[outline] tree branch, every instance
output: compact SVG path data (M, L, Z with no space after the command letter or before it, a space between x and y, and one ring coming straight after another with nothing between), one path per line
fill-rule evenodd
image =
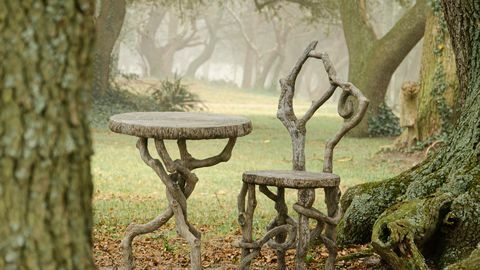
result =
M416 4L403 15L391 29L391 30L375 43L374 54L372 57L379 57L383 58L383 62L395 68L400 64L404 57L397 57L400 55L407 55L410 50L414 47L423 36L424 34L426 18L426 0L417 0Z
M220 154L209 158L203 159L197 159L193 157L188 151L187 146L185 140L178 140L177 144L179 148L182 159L187 167L191 170L198 168L207 167L213 166L221 162L225 162L229 160L231 156L232 151L236 141L236 138L229 138L229 141Z

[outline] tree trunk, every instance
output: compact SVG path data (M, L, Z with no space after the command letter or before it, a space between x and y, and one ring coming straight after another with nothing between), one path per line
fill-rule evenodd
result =
M122 27L126 11L126 5L125 0L102 0L101 3L99 15L96 19L95 23L96 31L96 38L97 42L95 48L93 72L94 72L94 80L93 87L95 96L103 95L108 90L109 86L111 54Z
M149 13L148 20L143 31L140 34L141 36L139 44L139 50L143 57L144 61L148 67L148 72L145 76L151 76L152 72L151 71L155 61L154 60L155 56L159 53L157 52L156 37L156 33L161 23L164 19L166 13L164 9L158 5L154 5Z
M211 36L204 49L201 53L195 60L191 62L186 71L185 76L189 77L194 78L196 73L199 68L211 58L215 50L215 48L217 44L218 38L213 36Z
M474 52L480 51L480 7L469 1L445 1L443 3L446 20L455 54L459 88L455 103L460 104L459 117L446 145L420 165L409 170L396 177L383 181L364 184L348 189L342 200L342 208L346 210L339 226L339 240L343 243L366 243L371 239L375 250L395 269L426 269L425 258L442 268L454 263L478 261L479 252L473 253L480 241L480 174L480 88L480 55ZM458 269L458 264L454 264L453 269Z
M270 82L268 86L268 88L274 91L277 90L277 82L279 81L280 75L283 65L285 61L285 56L284 52L280 54L277 62L276 62L274 70L273 70Z
M279 53L276 51L271 54L263 64L262 67L257 74L254 87L257 89L264 89L265 85L268 75L274 66L275 61L279 58ZM258 61L261 62L263 61Z
M241 88L246 89L251 88L252 86L253 69L254 59L254 51L247 43L246 48L245 57L243 69L243 76L242 81Z
M452 125L452 115L453 99L455 90L458 86L458 80L455 73L455 64L453 51L442 11L440 7L440 0L432 1L433 7L428 9L427 18L423 48L421 68L421 81L419 97L417 125L418 129L418 140L424 141L435 135L448 131L448 127Z
M219 39L217 34L219 27L219 23L221 20L223 15L223 11L221 9L215 19L215 24L212 25L208 18L205 18L205 23L206 23L209 35L208 40L205 45L203 50L199 56L194 60L189 65L185 74L188 77L194 78L196 73L199 68L211 58L214 52Z
M180 44L180 40L178 36L179 22L177 15L172 12L169 13L168 28L168 42L161 50L161 54L157 54L160 52L157 50L153 59L153 64L151 68L152 75L157 78L163 78L170 77L174 72L173 67L174 57L176 52L179 48Z
M95 30L93 23L94 1L53 0L49 1L0 1L0 56L3 61L0 70L0 237L0 269L94 269L92 246L92 182L90 170L91 142L87 120L87 112L90 102L92 77L91 60Z
M418 42L422 38L425 27L425 0L419 0L392 28L389 32L379 39L377 37L373 29L368 20L366 12L366 4L364 0L356 1L342 0L340 3L340 13L349 53L349 81L362 90L370 101L369 111L367 115L357 127L352 131L350 135L360 137L364 137L368 135L368 118L376 115L380 104L384 102L386 91L393 73L410 51Z

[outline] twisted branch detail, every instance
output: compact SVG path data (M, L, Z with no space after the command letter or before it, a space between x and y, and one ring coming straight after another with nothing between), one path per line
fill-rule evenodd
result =
M129 270L134 268L134 259L132 251L132 243L134 238L139 235L149 233L158 229L173 217L175 217L177 232L191 245L191 252L190 256L192 269L201 269L201 233L192 225L188 222L187 213L187 199L192 193L198 181L198 177L190 171L197 168L212 166L229 160L236 140L235 138L231 138L223 150L219 155L209 158L201 160L196 159L191 156L187 149L185 140L178 140L177 142L181 158L176 160L172 159L167 150L164 141L160 139L154 139L156 149L161 161L152 157L148 149L148 138L139 138L136 145L145 164L153 169L166 187L166 193L169 204L168 208L164 212L148 223L144 224L130 224L122 241L124 268Z

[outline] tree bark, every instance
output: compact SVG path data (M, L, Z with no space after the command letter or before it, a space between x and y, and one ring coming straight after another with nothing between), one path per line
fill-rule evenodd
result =
M93 23L94 1L64 0L40 1L0 1L0 56L3 61L0 70L0 237L0 269L94 269L92 246L92 181L90 169L90 158L92 154L91 140L87 119L87 112L90 100L92 77L91 63L95 29Z
M418 0L416 4L408 10L402 18L394 25L390 31L381 38L377 37L367 17L366 10L366 4L364 0L358 1L341 0L339 4L342 23L349 53L349 80L365 93L367 97L371 102L367 116L362 121L349 135L360 137L364 137L368 135L368 118L377 114L378 106L384 101L386 92L388 86L392 75L395 71L402 61L423 36L425 27L425 13L426 5L425 0Z
M480 79L480 55L476 52L480 51L480 7L469 1L445 1L443 3L445 16L455 54L457 74L459 79L459 89L455 104L461 104L458 121L448 139L448 143L435 154L419 165L389 180L364 184L348 189L342 200L342 209L347 209L339 225L339 239L343 244L368 242L371 235L375 250L395 269L421 269L425 267L426 258L441 268L465 260L469 262L478 260L478 252L472 253L480 241L480 165Z
M440 7L440 1L432 1L433 7L428 9L422 56L420 87L417 124L418 130L418 139L422 141L426 140L432 136L445 132L452 123L453 119L451 109L453 106L455 91L458 86L458 81L455 71L455 64L453 51L442 11Z
M123 23L126 11L126 5L125 0L101 0L99 16L96 19L95 23L96 31L96 40L97 40L95 48L93 72L94 72L94 80L93 87L95 96L99 96L104 94L108 90L109 86L110 70L111 54L122 28Z

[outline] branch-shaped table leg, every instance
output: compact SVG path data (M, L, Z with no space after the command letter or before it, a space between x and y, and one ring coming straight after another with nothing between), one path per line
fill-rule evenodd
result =
M212 166L229 160L235 142L235 138L230 139L227 145L219 155L202 160L195 159L188 153L185 140L178 140L178 144L181 156L181 159L173 161L168 153L163 140L155 139L156 150L164 165L158 159L154 159L150 154L148 150L148 138L139 138L137 144L142 160L155 171L165 186L169 205L168 209L153 220L145 224L132 224L128 227L124 238L121 244L123 251L124 268L128 270L134 269L134 260L132 252L132 243L134 238L139 235L149 233L158 229L174 216L176 223L177 233L187 240L191 247L191 269L201 269L201 233L192 225L188 222L187 215L187 199L192 193L198 181L197 176L190 171L197 168Z

